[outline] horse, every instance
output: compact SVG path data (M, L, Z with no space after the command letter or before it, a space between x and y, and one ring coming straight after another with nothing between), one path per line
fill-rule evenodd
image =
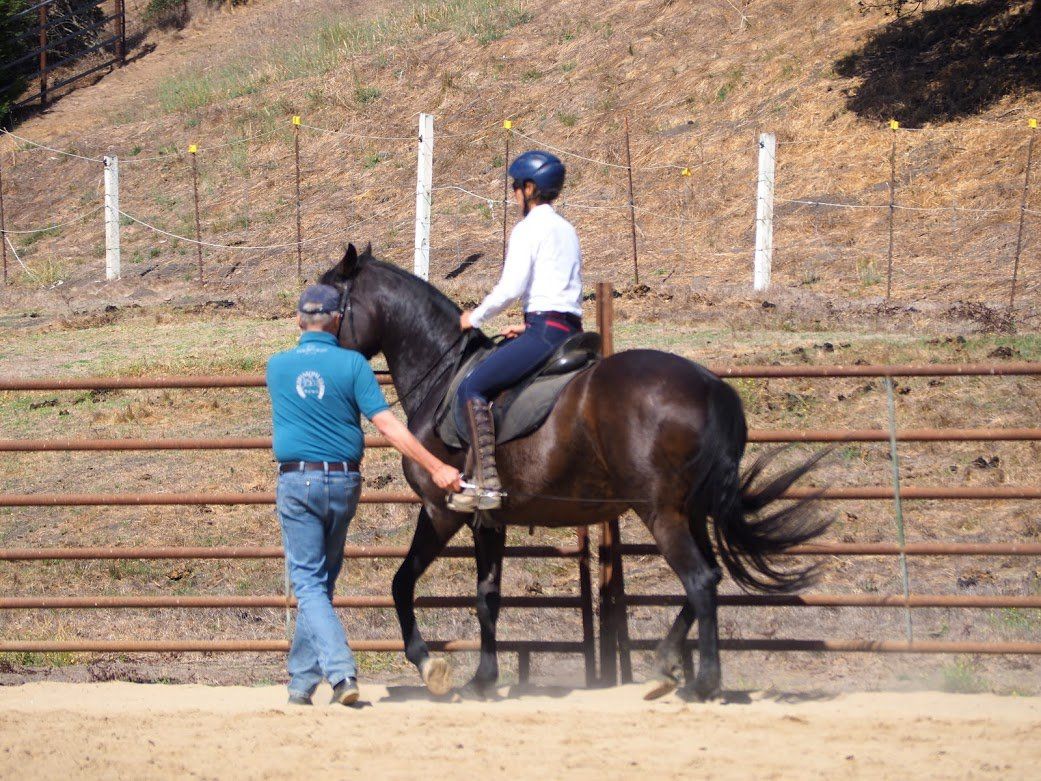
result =
M682 585L687 600L656 651L656 666L649 698L666 694L679 685L683 645L695 619L698 623L698 666L695 680L686 683L701 700L719 696L721 679L717 616L717 588L723 574L718 560L741 587L766 592L788 592L803 586L813 577L813 568L782 569L773 556L823 533L829 522L816 519L808 499L766 511L791 485L814 467L821 452L757 487L752 486L774 454L759 458L742 476L740 467L748 432L740 398L736 391L705 368L676 354L637 348L605 357L567 383L548 418L535 432L497 447L498 469L509 498L502 509L491 512L493 524L472 524L473 517L448 510L445 495L418 465L403 458L404 477L422 501L409 551L392 580L392 594L407 656L432 694L441 696L451 690L451 668L445 658L432 656L417 626L413 603L417 581L456 533L468 522L472 525L477 574L476 605L480 631L480 658L468 688L486 696L499 678L496 637L506 526L581 527L615 519L630 508L639 516ZM448 448L435 434L435 417L455 366L473 351L492 343L480 330L460 331L460 308L428 282L373 256L370 244L360 255L352 243L341 260L320 278L341 291L340 345L370 358L382 352L411 431L437 458L463 469L467 451Z

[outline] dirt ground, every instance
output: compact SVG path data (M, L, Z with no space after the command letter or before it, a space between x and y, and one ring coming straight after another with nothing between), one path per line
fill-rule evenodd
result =
M0 778L274 778L361 773L377 778L456 777L534 777L607 778L690 776L717 778L1035 778L1040 755L1041 699L987 695L863 693L830 697L790 693L733 692L726 702L703 704L673 696L654 703L643 702L638 686L589 691L561 689L503 690L499 701L430 701L424 691L407 687L364 686L359 707L287 707L282 688L40 683L0 689Z

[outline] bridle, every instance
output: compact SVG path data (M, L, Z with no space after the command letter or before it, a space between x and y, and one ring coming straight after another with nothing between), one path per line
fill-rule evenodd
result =
M340 343L343 324L346 318L349 322L350 334L354 344L358 345L354 324L354 316L351 298L351 290L355 279L352 277L346 280L342 291L340 303L338 311L340 319L336 333L337 343Z

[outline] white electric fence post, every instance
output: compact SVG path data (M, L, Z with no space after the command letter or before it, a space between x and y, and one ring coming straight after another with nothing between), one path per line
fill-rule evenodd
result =
M434 138L433 131L434 115L420 113L417 168L414 273L426 281L429 277L430 232L431 220L433 151Z
M773 206L775 182L776 150L776 136L771 133L762 133L759 137L759 169L757 195L756 240L753 287L755 292L762 292L768 289L771 282L773 239Z
M103 158L104 164L104 204L106 247L106 280L112 280L119 279L121 275L121 246L120 223L119 194L119 175L118 158L114 156L107 156Z

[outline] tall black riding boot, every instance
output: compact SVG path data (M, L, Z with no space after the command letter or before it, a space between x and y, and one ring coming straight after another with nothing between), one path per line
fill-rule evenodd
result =
M449 502L449 508L462 512L497 509L501 506L504 495L495 462L495 444L494 421L489 402L479 399L470 399L466 404L468 430L471 446L472 473L470 483L461 493L451 495Z

